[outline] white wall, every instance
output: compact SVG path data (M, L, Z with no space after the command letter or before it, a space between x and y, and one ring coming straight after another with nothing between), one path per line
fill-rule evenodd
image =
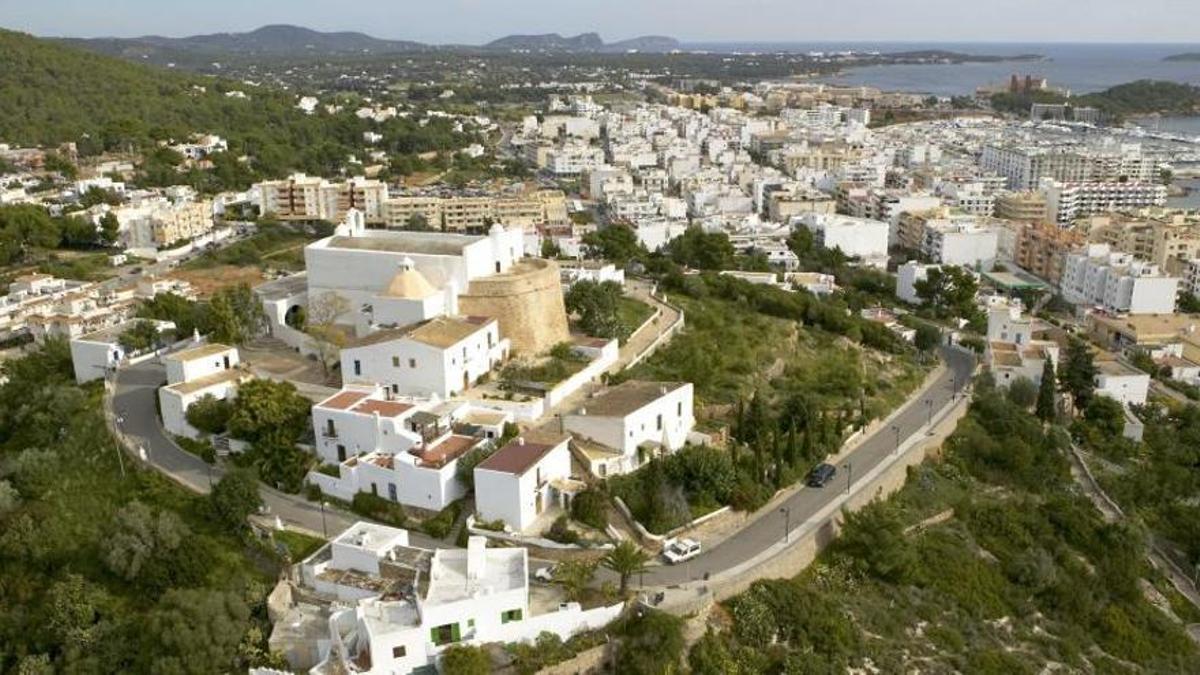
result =
M107 368L114 366L125 357L124 349L118 344L112 344L75 339L70 342L70 349L75 376L78 383L104 378Z
M499 519L515 531L522 531L531 526L538 516L537 499L540 494L543 511L552 504L551 491L548 484L555 479L569 477L571 472L571 456L566 440L548 452L535 464L519 476L508 473L477 468L474 473L477 510L482 520L490 521ZM538 482L540 470L541 488Z

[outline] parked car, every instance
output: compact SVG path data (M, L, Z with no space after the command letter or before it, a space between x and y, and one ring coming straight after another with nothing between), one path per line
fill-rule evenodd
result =
M810 473L807 479L806 483L809 487L820 488L828 484L836 474L837 470L833 465L826 463L822 463L814 468Z
M539 581L547 583L553 582L555 566L551 564L551 566L542 567L537 569L534 574L534 578Z
M663 556L669 564L677 564L691 559L697 556L701 553L701 544L695 540L685 538L668 541L663 550Z

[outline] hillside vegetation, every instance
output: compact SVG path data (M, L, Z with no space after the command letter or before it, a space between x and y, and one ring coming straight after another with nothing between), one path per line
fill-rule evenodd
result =
M347 166L350 154L364 155L363 131L376 130L385 136L379 147L395 156L460 148L475 139L471 135L455 132L449 120L435 120L421 127L417 120L396 118L378 126L347 113L305 115L295 107L295 93L199 76L190 76L126 62L10 31L0 32L0 141L16 145L54 145L68 141L77 143L81 156L95 155L107 151L130 151L152 147L157 141L186 139L191 133L215 133L228 139L232 157L249 156L248 166L216 158L217 167L237 176L234 182L243 185L258 177L282 175L296 169L319 175L335 175ZM225 95L232 91L242 91L246 98Z
M994 95L990 102L998 111L1028 115L1032 103L1070 103L1076 106L1088 106L1098 108L1112 121L1119 121L1127 116L1140 114L1163 113L1191 114L1200 108L1200 87L1170 81L1141 80L1115 86L1103 91L1069 98L1055 92L1041 91L1026 95L1003 93Z
M946 444L944 460L917 467L900 493L848 517L842 536L809 569L794 579L761 581L727 603L730 630L710 633L692 648L688 661L693 673L818 672L1040 673L1053 671L1099 673L1192 673L1200 656L1184 629L1198 614L1146 562L1144 534L1135 526L1106 523L1088 500L1075 489L1064 452L1068 439L1062 428L1045 429L1035 417L982 382L969 413Z

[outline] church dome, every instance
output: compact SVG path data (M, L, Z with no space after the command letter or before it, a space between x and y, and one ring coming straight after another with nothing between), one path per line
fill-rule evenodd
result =
M405 258L402 262L399 269L383 294L388 297L408 299L423 299L438 292L419 271L415 269L413 261L409 258Z

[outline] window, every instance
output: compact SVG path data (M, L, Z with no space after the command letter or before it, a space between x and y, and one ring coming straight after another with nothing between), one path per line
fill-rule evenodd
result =
M330 437L336 437L337 435L335 425L335 421L331 418L326 420L326 435Z
M361 376L361 362L358 360L354 360L353 365L354 374L357 376Z
M661 413L656 416L656 430L661 431L663 428L663 417Z
M437 646L459 641L461 638L459 626L456 622L439 626L431 629L431 641Z
M518 608L502 612L501 617L502 625L513 621L520 621L523 617L523 610Z
M338 461L341 462L345 461L346 457L346 447L341 444L337 444L337 453Z
M392 647L392 656L394 659L398 659L406 657L406 647L403 645Z
M682 417L682 402L680 401L681 402L677 402L677 415L678 417Z
M414 358L410 358L408 362L410 368L416 368L417 366L416 361Z
M400 358L397 356L393 356L392 359L392 365L397 368L400 367Z

